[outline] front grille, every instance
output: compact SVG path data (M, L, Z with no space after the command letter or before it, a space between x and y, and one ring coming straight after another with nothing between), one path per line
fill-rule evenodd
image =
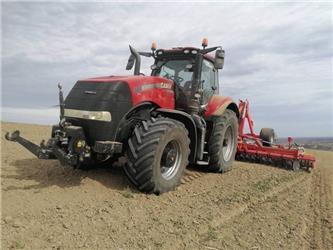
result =
M112 118L112 122L98 121L67 117L66 119L74 125L83 127L87 140L90 145L94 145L95 141L103 141L107 140L111 141L115 140L116 130L118 126L119 122L122 118L132 106L131 94L127 82L94 82L78 81L65 99L65 109L73 109L91 111L107 111L111 113Z

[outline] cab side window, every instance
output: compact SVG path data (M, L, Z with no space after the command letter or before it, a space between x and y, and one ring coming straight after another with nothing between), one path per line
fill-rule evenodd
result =
M207 103L214 93L214 87L216 87L216 71L213 64L207 60L203 60L201 78L202 82L203 94L202 99L202 103L205 104Z

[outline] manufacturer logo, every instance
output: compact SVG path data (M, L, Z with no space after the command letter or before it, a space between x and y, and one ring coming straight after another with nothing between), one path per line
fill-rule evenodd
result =
M171 89L172 88L172 84L163 82L161 83L160 84L160 88Z
M158 83L144 83L140 86L135 89L136 92L139 92L151 89L167 89L171 90L172 88L172 84L165 82L162 82Z
M98 93L95 91L84 91L85 94L90 94L95 95Z

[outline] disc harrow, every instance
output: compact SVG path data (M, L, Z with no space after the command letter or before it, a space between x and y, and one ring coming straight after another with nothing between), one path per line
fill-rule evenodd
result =
M248 100L239 102L240 120L236 160L275 166L290 169L294 171L299 171L301 168L310 172L315 166L315 156L308 154L306 154L304 148L294 143L292 138L288 136L288 145L286 146L274 143L273 137L269 140L262 138L254 132L253 121L249 112L249 104ZM247 122L250 132L244 133L246 121ZM275 133L271 134L275 137Z

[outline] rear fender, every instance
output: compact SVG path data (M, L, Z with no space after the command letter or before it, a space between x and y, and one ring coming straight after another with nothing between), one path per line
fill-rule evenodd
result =
M195 163L196 161L197 141L197 129L194 121L190 115L184 112L178 110L164 109L160 108L155 110L158 114L159 113L165 117L167 117L178 121L183 123L188 131L188 135L190 139L190 147L191 153L190 151L189 162L191 163Z
M208 103L207 108L205 113L205 117L208 118L212 116L221 116L227 108L235 112L236 115L239 119L239 110L237 104L229 97L225 96L213 95L213 96Z

